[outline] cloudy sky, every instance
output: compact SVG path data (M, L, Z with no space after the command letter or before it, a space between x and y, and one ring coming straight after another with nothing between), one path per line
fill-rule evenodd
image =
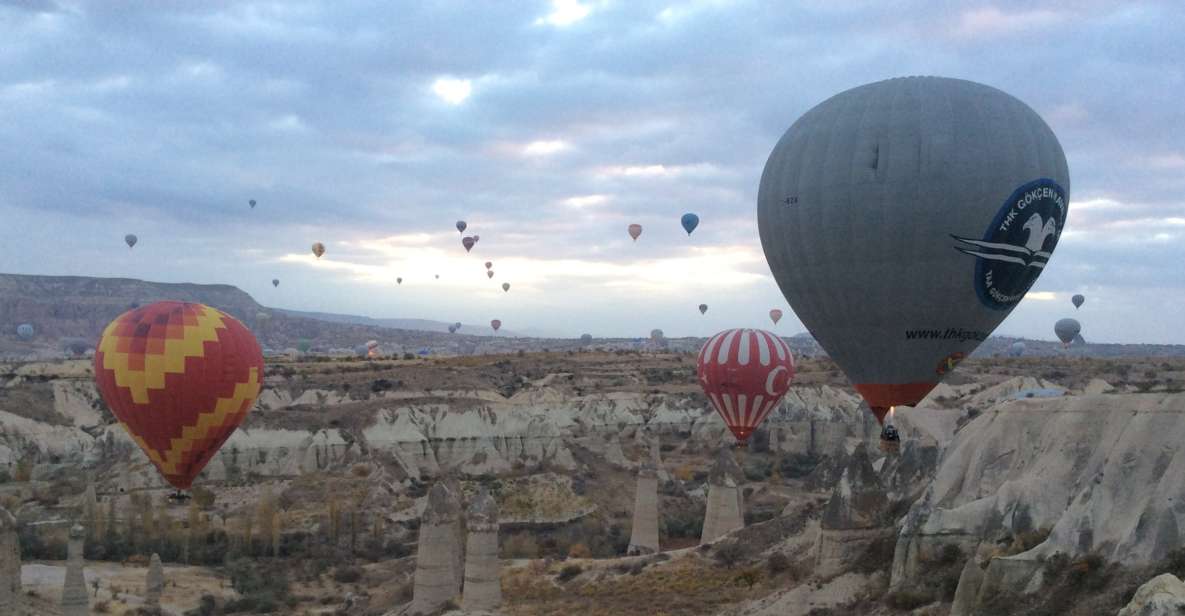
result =
M272 307L482 323L500 317L508 329L639 337L659 326L670 336L707 335L730 325L767 326L771 306L788 310L779 332L801 331L770 275L756 235L756 186L767 155L781 134L802 112L843 89L894 76L932 74L975 80L1003 89L1036 108L1059 136L1071 168L1073 194L1067 229L1043 278L996 333L1052 339L1052 321L1071 313L1070 294L1086 293L1089 303L1078 313L1090 342L1184 342L1185 266L1185 9L1181 3L1092 0L994 2L838 0L779 2L576 0L521 2L79 2L64 0L0 0L0 224L2 272L134 277L158 281L234 284ZM468 256L453 223L462 218L482 240ZM678 227L680 214L697 211L704 222L690 239ZM636 244L625 233L631 221L646 229ZM323 241L328 253L317 261L308 248ZM134 251L122 244L125 232L140 236ZM495 277L488 281L482 262L493 261Z

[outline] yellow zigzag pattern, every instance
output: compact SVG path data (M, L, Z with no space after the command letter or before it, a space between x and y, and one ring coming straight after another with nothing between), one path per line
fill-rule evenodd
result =
M145 353L144 370L134 370L129 367L129 354L117 351L119 336L111 335L118 322L111 322L101 337L100 349L103 353L103 368L113 371L116 384L131 390L133 401L138 404L148 404L149 398L148 391L164 389L166 373L180 374L184 372L187 357L201 357L204 353L204 342L217 340L217 329L225 327L220 314L216 311L203 306L197 316L197 325L184 327L183 337L176 339L166 339L164 353Z
M177 467L195 443L207 437L213 429L223 426L228 418L240 409L244 401L254 399L259 393L261 385L257 368L251 367L248 382L236 384L232 398L218 398L214 410L200 414L195 425L183 427L181 436L170 440L170 446L163 456L135 434L124 424L126 430L164 474L169 475L179 474Z

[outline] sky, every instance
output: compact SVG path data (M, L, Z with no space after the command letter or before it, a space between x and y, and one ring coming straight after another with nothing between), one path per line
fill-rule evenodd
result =
M803 331L769 273L757 235L756 192L764 161L782 133L806 110L844 89L895 76L936 75L969 79L1002 89L1032 106L1055 131L1066 153L1073 181L1068 223L1049 267L996 333L1052 340L1055 319L1076 315L1089 342L1185 343L1185 273L1185 3L1110 0L969 2L904 0L693 1L559 0L528 2L305 2L0 0L0 273L134 277L154 281L234 284L270 307L481 324L498 317L507 329L564 335L645 336L657 326L669 336L705 336L735 325L771 328L767 314L775 306L787 314L775 330L787 335ZM466 255L453 224L463 218L481 241ZM678 224L683 212L698 212L702 225L689 238ZM635 221L645 228L637 243L625 231ZM1074 292L1088 297L1081 311L1069 305ZM309 249L316 240L327 246L320 260ZM126 232L139 235L134 250L122 243Z

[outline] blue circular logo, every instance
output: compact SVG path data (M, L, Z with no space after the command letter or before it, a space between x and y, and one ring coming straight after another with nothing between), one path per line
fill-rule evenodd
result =
M974 284L979 300L990 309L1009 310L1021 300L1043 270L1056 246L1066 218L1067 202L1064 190L1054 180L1043 178L1025 184L1015 190L1005 202L981 239L952 236L958 243L955 247L959 252L976 257Z

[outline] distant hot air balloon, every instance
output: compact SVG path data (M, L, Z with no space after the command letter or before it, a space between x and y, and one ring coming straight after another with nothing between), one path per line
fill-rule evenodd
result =
M458 220L455 224L456 228L462 234L467 227L467 223L462 220Z
M454 322L455 329L459 331L462 327L462 323L460 322L456 322L455 324Z
M1020 357L1025 352L1026 346L1023 341L1015 341L1010 347L1010 354L1014 357Z
M708 305L706 304L701 304L697 307L701 313L701 314L705 314L708 309Z
M478 235L474 235L473 237L474 243L476 243L480 241L480 236Z
M699 224L699 217L693 213L685 213L681 218L681 224L682 226L689 236Z
M440 278L439 274L435 274L435 279L439 279Z
M475 240L470 236L466 236L462 238L462 243L467 253L471 250L475 243Z
M510 283L507 282L502 284L502 289L507 293L510 287Z
M496 319L495 319L491 321L491 326L496 333L500 328L502 324L500 320Z
M454 333L456 332L456 328L454 325L450 324L447 328L449 332L450 333Z
M628 233L635 242L642 232L642 226L639 224L630 224L628 227Z
M1072 302L1076 309L1080 308L1083 304L1086 298L1081 294L1075 294L1072 298Z
M1080 323L1076 319L1070 318L1063 318L1056 322L1054 328L1055 333L1064 346L1068 347L1074 339L1080 333L1081 327Z
M783 315L783 312L779 309L772 309L769 311L769 315L774 325L775 325L779 322Z
M33 325L26 323L22 323L16 328L16 332L19 337L23 339L31 339L34 335L35 331Z
M256 202L254 199L250 199L252 200L249 200L249 205L252 209L256 206Z
M126 244L131 248L138 242L138 237L134 234L127 234L124 239Z
M488 270L487 273L488 278L492 279L494 277L494 273L492 270Z
M720 332L709 339L700 351L697 362L698 377L704 392L739 442L744 444L766 416L773 410L788 390L795 373L794 360L789 346L779 337L767 331L752 329L731 329Z
M178 489L186 489L251 410L262 384L264 367L261 349L252 333L238 320L203 304L162 301L120 315L104 329L94 359L95 385L113 413L168 482Z
M881 422L893 405L915 405L990 334L1029 290L1056 247L1068 210L1069 174L1061 146L1045 122L1027 105L1000 90L968 81L933 77L912 77L881 81L842 92L809 110L791 126L771 152L761 179L758 196L758 223L762 246L773 275L798 318L845 373Z
M492 268L492 262L488 261L484 263L485 268L488 270Z
M321 242L317 242L312 245L312 251L315 256L319 259L325 252L325 247Z
M403 279L401 277L397 277L396 282L397 280L397 284L401 284Z
M278 279L273 279L272 281L273 287L278 287L278 286L280 282Z
M664 332L660 329L652 329L650 333L650 339L654 341L660 341L664 339Z
M593 338L590 334L586 333L581 335L580 339L582 344L587 345L591 343Z

